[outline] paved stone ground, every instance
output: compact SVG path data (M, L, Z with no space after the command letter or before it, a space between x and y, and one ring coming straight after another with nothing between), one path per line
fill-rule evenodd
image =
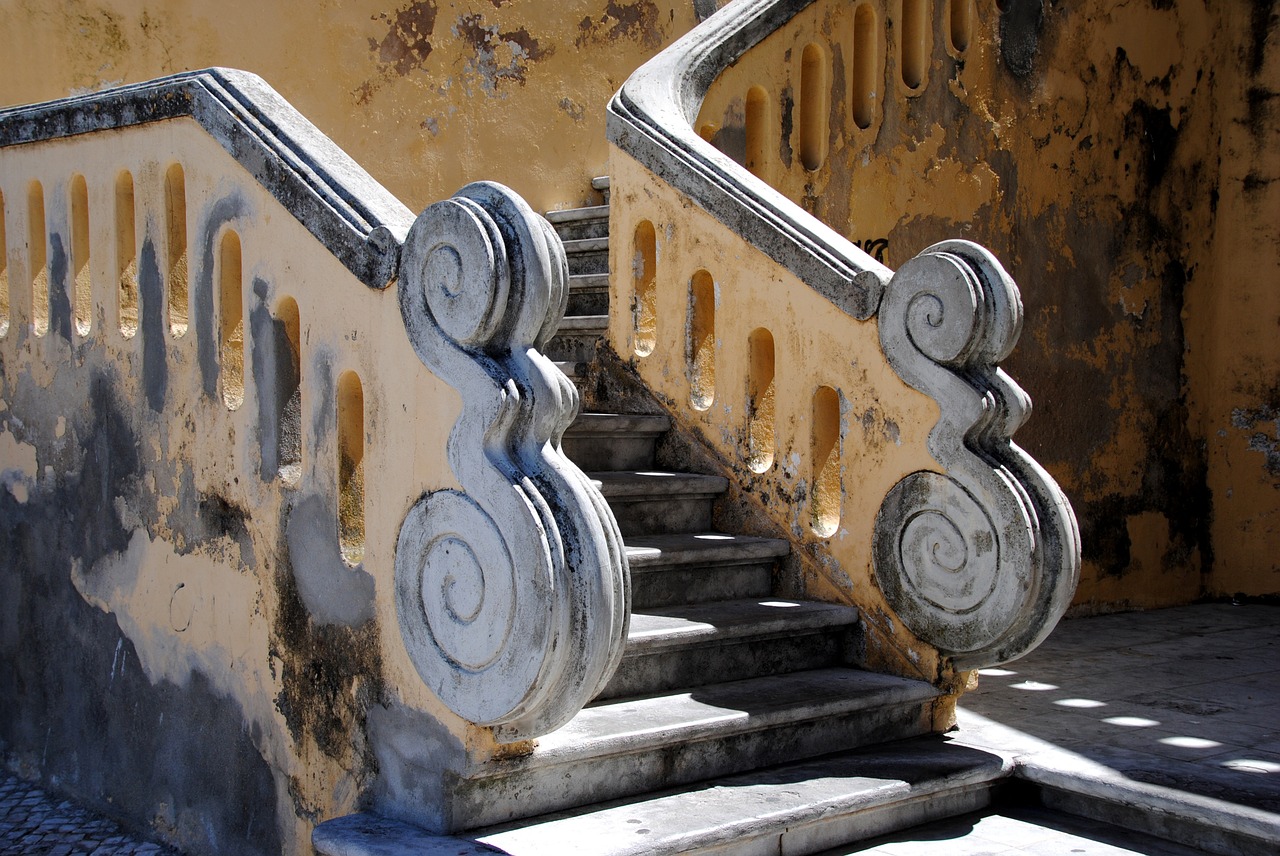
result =
M978 689L961 697L958 740L981 748L992 748L1057 769L1112 773L1126 780L1164 787L1280 815L1280 606L1210 604L1064 621L1038 649L1019 661L980 673Z
M67 856L83 854L102 856L175 856L175 852L155 844L137 839L124 832L118 825L67 800L58 799L39 788L7 775L0 778L0 856Z

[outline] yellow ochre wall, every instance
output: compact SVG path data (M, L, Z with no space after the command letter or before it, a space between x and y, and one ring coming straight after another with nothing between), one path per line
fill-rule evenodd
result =
M319 0L308 4L254 0L22 0L0 4L0 106L29 103L214 65L256 72L415 212L472 181L485 178L509 185L540 210L589 202L591 177L608 172L604 122L606 101L634 69L696 22L692 0L399 0Z
M1020 284L1027 315L1021 343L1004 366L1035 400L1035 413L1015 438L1052 472L1071 498L1082 527L1084 567L1075 612L1185 603L1200 597L1280 594L1280 185L1280 7L1271 2L1214 4L1187 0L1119 4L1098 0L1065 4L1023 0L818 0L717 80L696 123L704 137L894 269L936 241L962 236L991 247ZM923 8L921 75L904 74L904 8ZM818 58L809 99L803 92L805 50ZM858 63L869 56L877 71L861 90ZM871 96L872 110L856 110L857 91ZM873 22L859 44L856 19Z
M927 65L919 88L907 87L898 70L902 0L815 3L805 15L833 70L825 167L811 173L800 166L794 100L803 43L792 27L778 35L774 72L731 70L723 102L709 105L711 132L731 130L750 84L763 85L773 98L772 180L855 241L886 241L885 261L893 268L938 239L967 236L992 248L1019 282L1028 314L1021 344L1005 365L1036 401L1036 412L1016 437L1063 485L1081 521L1085 559L1077 611L1182 603L1204 596L1280 593L1280 185L1280 74L1276 4L1163 0L1129 3L972 0L970 43L958 51L949 33L953 0L925 0ZM508 183L540 210L588 202L588 177L608 172L604 102L635 67L696 23L694 0L473 0L466 2L195 3L178 0L22 0L0 6L0 104L25 103L210 65L231 65L258 73L415 211L479 177ZM853 12L862 4L875 10L881 79L873 123L859 129L849 113Z

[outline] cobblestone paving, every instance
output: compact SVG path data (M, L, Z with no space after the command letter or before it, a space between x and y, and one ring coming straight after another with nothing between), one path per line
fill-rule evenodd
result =
M178 856L173 850L132 837L113 822L91 812L70 801L57 798L36 787L11 776L0 774L0 856L68 856L84 854L95 856Z

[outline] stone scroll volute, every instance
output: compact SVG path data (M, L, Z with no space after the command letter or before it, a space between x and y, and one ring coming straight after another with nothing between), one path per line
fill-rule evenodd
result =
M1072 508L1052 478L1010 438L1030 413L1030 398L997 364L1014 348L1022 327L1022 307L1017 287L997 260L984 248L966 241L948 241L929 248L901 267L887 285L879 310L881 344L891 365L907 383L937 400L941 414L929 437L929 449L946 473L922 471L908 475L890 490L878 513L875 530L875 567L877 582L892 607L915 635L937 647L959 668L974 668L1009 661L1032 649L1050 632L1070 601L1079 576L1079 536Z
M564 249L548 225L509 189L492 183L477 183L423 211L408 234L400 265L400 305L408 336L424 364L461 394L462 412L448 439L448 460L463 491L439 490L423 495L402 522L395 562L396 605L405 647L425 683L453 712L470 722L493 727L498 741L531 739L559 727L578 712L612 674L621 655L629 617L629 579L624 549L613 516L594 485L560 451L561 435L578 413L578 391L541 351L562 318L568 295Z

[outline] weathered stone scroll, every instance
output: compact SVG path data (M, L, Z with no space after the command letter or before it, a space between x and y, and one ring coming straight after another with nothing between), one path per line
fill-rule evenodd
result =
M598 489L560 451L561 436L578 413L578 391L541 351L556 330L566 306L568 274L563 248L550 226L509 189L493 183L474 183L422 212L409 232L400 267L400 304L408 336L423 363L462 394L462 412L448 439L449 462L464 491L438 490L422 496L402 522L395 563L396 599L402 638L425 683L451 710L470 722L491 727L502 743L532 738L562 726L588 702L618 666L629 620L629 575L622 541L614 519Z
M913 633L950 655L958 667L971 668L1007 661L1032 649L1050 632L1069 603L1079 578L1079 536L1072 508L1053 479L1010 438L1030 413L1031 398L996 364L1011 352L1022 329L1022 306L1016 285L989 251L968 241L948 241L932 246L901 267L886 286L879 311L881 345L891 365L907 383L938 401L941 416L929 435L929 451L948 471L911 473L892 488L880 508L875 527L876 580L892 606Z

